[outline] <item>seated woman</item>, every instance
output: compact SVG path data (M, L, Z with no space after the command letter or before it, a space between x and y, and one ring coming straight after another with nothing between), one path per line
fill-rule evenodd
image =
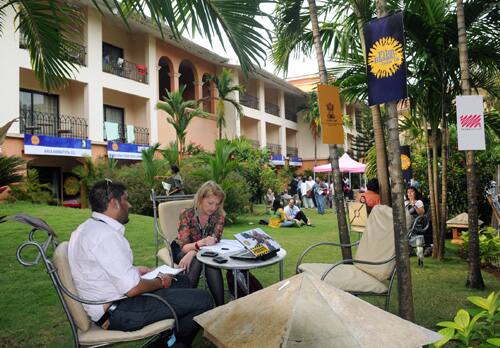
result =
M224 227L225 215L223 208L225 194L219 185L212 181L208 181L199 188L194 199L194 207L186 209L180 214L179 220L178 237L172 244L172 249L175 262L182 268L184 268L191 283L192 287L196 288L198 284L199 279L203 266L197 259L196 255L202 246L211 245L218 243L222 236ZM222 274L220 269L205 265L205 274L209 289L217 306L224 304L224 291Z
M285 216L285 212L284 211L283 206L279 199L275 199L273 202L272 209L274 213L274 216L269 219L268 225L271 227L276 228L281 227L285 227L300 226L294 221L287 221Z

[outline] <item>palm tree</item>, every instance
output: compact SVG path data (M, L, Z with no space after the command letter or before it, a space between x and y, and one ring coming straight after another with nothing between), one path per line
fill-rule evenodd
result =
M258 9L263 0L237 0L218 2L206 0L182 0L174 1L152 0L106 0L100 1L92 0L98 11L117 14L128 26L128 20L136 16L155 23L163 37L167 34L163 25L167 24L175 39L180 39L183 32L189 29L206 37L211 42L215 36L222 42L225 34L231 46L239 58L240 64L244 72L250 71L255 63L264 60L268 46L266 36L261 34L268 31L262 24L261 17L265 15ZM52 0L42 1L31 0L25 1L13 0L4 2L0 6L0 18L4 18L8 10L12 10L16 16L17 30L20 30L26 39L32 65L37 79L44 88L51 90L64 86L78 68L70 54L75 45L68 38L81 34L81 27L84 22L83 11L70 2ZM4 22L0 20L0 35Z
M312 135L314 139L314 166L316 166L317 158L317 140L321 133L321 123L319 111L318 100L316 92L309 92L307 96L307 105L302 106L297 110L305 113L303 119L305 123L309 123L310 130Z
M164 102L160 102L157 104L157 108L166 112L167 112L166 120L173 126L176 132L177 142L179 150L179 162L183 157L185 144L185 140L187 133L187 128L192 119L196 117L201 117L203 118L208 116L208 114L200 109L197 101L193 100L189 100L185 101L183 98L183 93L186 87L184 84L176 91L170 92L166 91L167 95L164 99Z
M215 76L211 75L208 76L208 81L213 82L218 92L216 108L217 126L219 130L219 140L222 140L222 131L226 124L225 115L225 102L232 104L235 108L237 112L237 117L241 117L243 113L242 107L237 100L233 99L232 94L235 92L244 93L244 87L240 85L235 85L232 70L225 68L223 68L219 75Z
M158 176L161 169L165 165L165 160L161 159L155 159L155 154L161 144L157 143L152 146L142 150L141 154L142 162L145 174L145 183L148 187L152 188L155 183L157 175Z
M481 272L480 265L479 232L478 234L478 213L477 194L475 170L474 152L469 149L466 153L466 164L468 211L469 239L469 269L466 286L470 288L480 289L484 289L484 283ZM458 43L462 88L463 95L471 95L469 80L468 54L466 36L463 0L457 0L457 16L458 38Z
M237 148L231 143L224 139L222 140L217 140L215 143L215 149L214 156L208 159L208 165L211 175L211 179L220 184L221 184L228 175L230 173L238 167L238 162L232 159L233 154Z

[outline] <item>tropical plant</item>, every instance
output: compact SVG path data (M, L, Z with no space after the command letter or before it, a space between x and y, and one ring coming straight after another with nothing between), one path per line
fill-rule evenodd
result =
M267 30L262 23L262 16L266 16L258 9L263 0L238 0L217 2L204 0L187 1L137 0L105 0L100 2L93 0L93 4L99 11L112 13L117 16L128 26L129 20L136 17L155 24L163 36L165 35L163 25L167 23L174 39L180 39L183 32L190 28L191 33L199 33L212 42L214 37L221 41L225 35L239 59L242 69L246 72L253 68L253 63L257 63L265 57L268 46L265 34ZM51 0L45 1L29 1L9 0L0 4L0 18L5 18L7 11L14 11L16 18L16 27L26 39L32 65L37 79L45 89L52 90L64 86L78 68L71 55L75 45L69 38L82 35L83 16L85 12L71 2ZM5 22L0 21L0 33Z
M234 92L243 93L244 91L244 87L239 85L235 85L232 70L225 68L223 68L219 75L215 76L211 75L208 76L208 80L213 82L218 92L216 108L217 126L219 130L219 140L222 139L222 133L223 129L226 125L225 114L225 102L232 104L235 108L237 112L237 118L244 114L241 105L232 96Z
M0 187L8 185L19 182L23 179L23 175L20 173L23 169L25 162L22 158L15 156L6 156L0 155Z
M198 107L198 102L194 100L183 100L183 94L186 87L187 86L183 85L176 91L171 92L166 90L167 95L164 99L164 102L160 102L157 104L157 108L166 112L167 114L166 118L167 122L173 126L176 132L179 157L179 161L181 161L183 157L187 132L187 128L192 119L196 117L201 117L203 118L209 115Z
M452 342L454 347L468 348L469 347L500 347L500 338L498 335L499 311L500 307L497 300L500 292L491 292L487 298L483 298L478 296L470 296L467 299L479 308L474 310L459 309L453 321L447 321L436 324L444 328L438 331L445 337L433 345L434 348L438 348Z
M238 164L232 157L236 149L229 141L223 140L217 140L215 143L215 150L214 155L209 157L208 162L208 167L210 171L211 175L211 179L220 184L228 175L230 173L237 168Z
M486 266L490 265L496 267L500 267L500 237L494 227L487 227L479 230L479 237L480 257L481 265ZM461 239L464 241L461 247L464 256L468 258L469 242L469 232L461 232Z
M174 141L169 142L169 146L165 148L160 150L161 153L164 159L171 165L179 165L179 150L178 143Z
M144 149L141 152L142 163L144 170L144 182L148 188L152 188L157 181L157 177L160 175L162 170L166 170L166 164L164 159L156 159L155 156L156 152L160 145L161 144L157 143L152 146Z
M53 202L53 194L48 184L41 184L39 180L39 176L37 170L33 168L27 170L26 175L23 180L17 185L12 185L12 195L15 199L23 201L27 201L38 204L45 204Z

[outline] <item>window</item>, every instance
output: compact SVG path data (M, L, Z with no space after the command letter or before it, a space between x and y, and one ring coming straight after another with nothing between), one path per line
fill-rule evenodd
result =
M115 65L118 61L120 58L123 63L124 53L124 52L122 48L106 43L102 42L102 50L103 60L105 64L110 64Z
M124 108L115 107L107 105L104 105L104 122L105 120L104 129L104 136L105 140L119 140L125 142L124 112Z
M59 116L59 97L56 95L28 90L20 89L20 122L21 132L30 134L57 135L56 132L58 128Z

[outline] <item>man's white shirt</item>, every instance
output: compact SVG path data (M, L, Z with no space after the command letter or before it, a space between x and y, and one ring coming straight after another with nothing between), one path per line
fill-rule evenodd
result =
M71 273L79 296L87 300L110 301L122 297L139 283L140 277L138 270L133 264L133 254L128 241L124 236L125 228L121 223L103 214L93 212L92 217L79 226L72 234L69 243L68 256ZM82 304L93 321L99 320L104 313L103 305L90 305Z
M286 217L295 218L297 214L300 210L295 204L292 209L288 204L285 208L284 208L284 212Z

